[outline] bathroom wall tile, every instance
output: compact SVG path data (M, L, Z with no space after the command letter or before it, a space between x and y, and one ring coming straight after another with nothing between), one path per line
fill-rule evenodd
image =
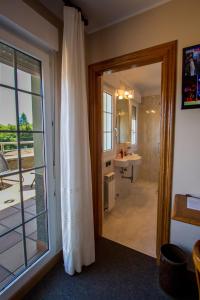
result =
M157 181L159 173L160 149L160 95L156 95L154 96L150 96L142 97L142 102L139 106L138 123L138 152L142 157L142 163L139 170L139 178L144 180Z

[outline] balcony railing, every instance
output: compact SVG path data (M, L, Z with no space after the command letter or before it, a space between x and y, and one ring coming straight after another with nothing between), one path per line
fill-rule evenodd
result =
M4 154L8 152L17 150L17 148L18 142L0 142L0 151ZM33 145L34 143L34 141L20 141L20 145ZM16 145L16 148L15 149L11 149L7 150L6 151L5 146L9 146L7 145Z

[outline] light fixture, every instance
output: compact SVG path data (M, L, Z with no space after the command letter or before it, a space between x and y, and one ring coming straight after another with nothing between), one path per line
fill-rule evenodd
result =
M146 110L145 112L148 114L152 113L153 114L157 113L156 112L155 110Z
M118 113L118 116L124 116L126 114L124 113L126 112L122 111Z
M117 96L119 100L124 100L122 99L126 100L133 99L134 97L134 90L125 90L119 89L118 91L117 89L115 96L116 94L116 98Z

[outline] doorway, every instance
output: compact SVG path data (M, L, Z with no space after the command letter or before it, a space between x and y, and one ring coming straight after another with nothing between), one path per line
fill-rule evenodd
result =
M156 248L157 256L159 256L159 249L162 244L169 242L170 230L171 198L172 177L173 165L173 151L174 129L175 105L176 79L176 68L177 46L177 41L171 42L149 48L94 64L89 66L89 121L90 137L91 155L92 167L93 189L94 218L95 230L95 237L102 236L102 220L103 216L102 211L102 163L101 159L102 151L102 126L101 113L102 109L101 88L101 77L104 72L114 72L126 70L132 67L138 67L160 62L162 66L161 103L161 122L160 155L160 170L159 179L158 202L157 231L157 237Z
M103 210L103 227L102 236L125 246L156 258L157 222L158 190L158 186L160 154L161 88L161 63L156 63L109 74L104 73L102 77L102 98L103 150L102 154L103 188L102 202Z

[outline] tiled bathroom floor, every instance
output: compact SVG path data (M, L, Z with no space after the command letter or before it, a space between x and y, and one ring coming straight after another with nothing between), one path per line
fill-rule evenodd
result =
M117 199L115 206L111 212L105 214L103 225L103 235L104 237L141 252L156 258L156 236L157 214L158 185L156 182L151 182L139 180L132 184L130 195L123 199Z

